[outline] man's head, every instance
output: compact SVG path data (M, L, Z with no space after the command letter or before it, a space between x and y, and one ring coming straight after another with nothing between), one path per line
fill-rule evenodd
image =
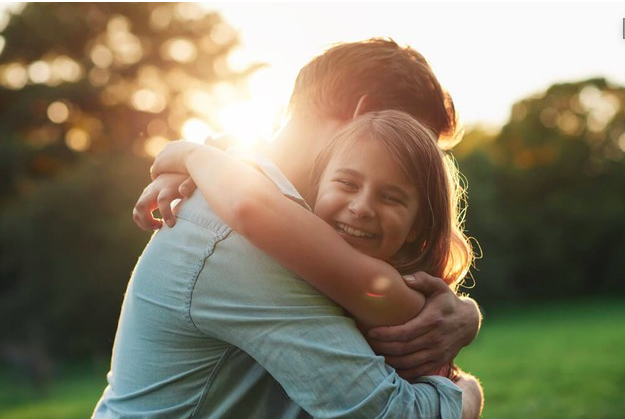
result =
M433 131L438 138L454 138L456 131L456 117L452 99L442 88L424 57L412 48L400 46L392 40L376 38L364 41L338 44L314 59L301 69L296 80L289 107L293 116L311 114L326 118L342 121L347 121L358 114L389 109L401 110L413 116Z

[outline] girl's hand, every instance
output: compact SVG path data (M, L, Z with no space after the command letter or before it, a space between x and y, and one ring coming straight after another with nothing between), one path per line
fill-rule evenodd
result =
M173 173L188 174L186 163L188 156L195 150L203 145L186 141L181 140L168 143L156 157L154 162L150 170L152 181L162 173Z
M191 195L195 187L191 178L184 174L172 173L163 173L153 180L143 191L133 209L133 219L136 225L144 230L156 230L161 228L164 222L170 227L174 226L176 219L172 210L172 204L174 201ZM152 212L158 208L162 219L156 218Z

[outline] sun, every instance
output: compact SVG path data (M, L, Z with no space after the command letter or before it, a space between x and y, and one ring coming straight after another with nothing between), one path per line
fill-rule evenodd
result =
M207 137L223 134L229 134L237 140L237 145L241 147L252 148L264 142L270 141L276 131L281 125L283 121L290 88L289 83L279 82L277 74L270 68L265 68L257 71L247 79L245 88L247 92L243 100L233 95L228 98L222 99L222 106L215 108L210 117L220 129L216 130L212 128L208 121L200 117L194 117L187 120L182 127L182 135L184 139L197 142L204 142Z
M226 133L233 135L237 140L239 146L251 148L263 142L270 141L276 131L281 125L284 117L288 95L289 86L279 82L274 72L270 68L258 70L246 82L249 95L248 99L231 103L217 111L216 117Z

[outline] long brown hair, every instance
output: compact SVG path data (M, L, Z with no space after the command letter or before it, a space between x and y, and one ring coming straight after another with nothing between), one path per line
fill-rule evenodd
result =
M463 232L463 222L461 206L464 195L460 184L458 171L451 157L444 153L437 144L436 137L429 129L406 113L393 110L377 112L370 112L355 119L339 131L317 158L312 170L313 184L318 186L322 175L330 160L335 153L349 152L349 147L356 141L375 141L386 149L407 177L416 187L418 198L418 209L417 218L414 222L417 239L413 242L405 243L398 253L389 261L401 274L408 274L423 271L443 279L454 289L468 272L473 259L471 244Z

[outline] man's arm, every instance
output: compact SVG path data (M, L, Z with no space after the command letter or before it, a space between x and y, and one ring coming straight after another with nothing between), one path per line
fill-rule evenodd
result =
M207 335L216 337L240 348L257 360L283 387L289 396L314 417L392 418L460 418L462 392L444 377L423 377L413 384L403 380L371 350L351 319L342 315L342 310L308 284L296 278L234 232L218 244L215 251L207 260L196 284L192 298L191 314L194 324ZM174 230L188 227L183 212ZM232 255L238 255L235 264Z
M400 326L380 327L370 330L367 337L369 343L376 353L385 357L387 363L397 369L398 373L405 379L413 379L420 376L430 374L453 361L462 348L470 344L476 337L481 324L481 317L479 308L473 299L458 296L440 279L420 272L412 276L405 277L407 285L426 296L426 306L415 318Z

